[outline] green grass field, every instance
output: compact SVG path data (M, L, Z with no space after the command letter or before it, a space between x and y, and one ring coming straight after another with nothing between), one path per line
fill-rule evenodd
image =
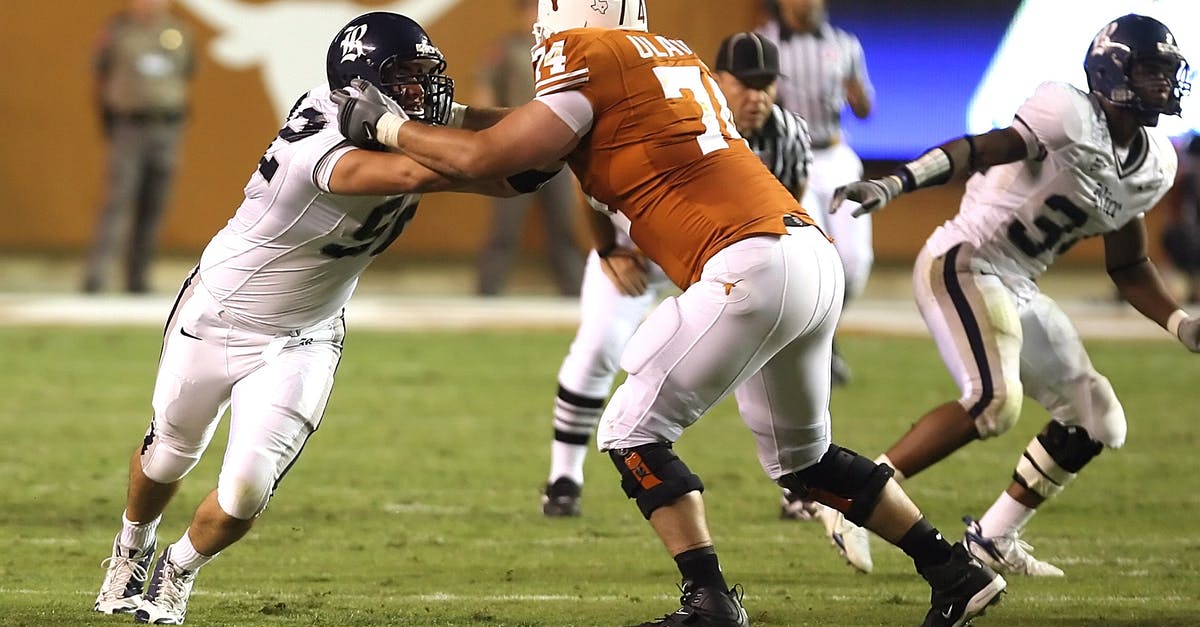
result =
M538 501L547 470L554 375L570 337L566 331L389 333L352 330L326 419L254 531L201 572L188 614L189 625L620 625L645 620L675 609L677 572L648 526L619 490L616 474L605 456L590 456L582 519L545 520ZM149 418L149 397L159 346L155 329L0 328L5 353L0 411L0 625L110 625L130 619L95 615L90 609L123 505L126 463ZM1195 398L1200 361L1172 343L1091 343L1093 359L1118 389L1131 423L1126 449L1101 455L1070 489L1035 518L1026 535L1039 555L1065 568L1062 580L1010 579L1009 594L978 625L1200 625L1200 488L1195 455L1200 446L1200 409ZM728 579L744 585L752 625L918 625L927 607L928 590L903 554L875 539L875 574L858 576L836 556L817 524L779 521L775 490L758 469L749 435L727 401L687 433L677 448L706 482L710 522ZM841 340L858 377L851 387L834 392L835 440L873 457L926 409L957 394L929 340L851 336ZM952 538L960 535L962 514L980 515L1004 487L1019 453L1047 416L1030 403L1014 432L971 446L906 485L934 523ZM178 538L198 500L214 486L225 436L222 429L203 463L191 474L160 526L160 546Z

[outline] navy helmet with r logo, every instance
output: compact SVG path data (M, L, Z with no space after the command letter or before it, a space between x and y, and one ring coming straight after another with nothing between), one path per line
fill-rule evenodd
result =
M1181 113L1181 98L1190 91L1189 75L1191 69L1182 54L1171 31L1162 22L1146 16L1129 14L1112 21L1097 34L1090 45L1084 64L1089 89L1118 106L1132 109L1137 112L1142 125L1156 125L1159 114L1176 115ZM1139 65L1145 74L1135 78L1135 69ZM1160 91L1165 91L1165 97L1154 95Z
M346 88L355 77L368 81L399 104L411 118L434 124L445 124L449 117L454 89L454 80L444 74L446 62L442 54L419 24L406 16L388 12L371 12L359 16L340 29L329 46L326 62L328 81L331 89Z

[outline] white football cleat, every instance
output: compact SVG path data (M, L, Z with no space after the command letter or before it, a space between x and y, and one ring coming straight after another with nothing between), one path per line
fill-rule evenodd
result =
M973 556L999 573L1049 577L1061 577L1065 574L1061 569L1047 562L1036 559L1031 554L1033 547L1019 538L1015 531L1006 535L990 537L983 536L980 524L971 517L967 516L962 519L967 526L964 534L963 543Z
M873 569L873 562L870 551L869 535L867 530L846 520L843 513L823 505L817 517L824 523L827 537L838 549L840 555L854 568L863 573L870 573Z
M196 575L195 571L184 571L169 561L172 546L168 546L160 556L155 566L154 571L142 600L134 615L135 621L141 623L178 625L184 623L188 602Z
M106 568L106 574L93 607L94 611L106 614L132 614L140 604L149 569L153 561L155 550L154 544L142 551L123 549L114 538L112 555L100 564Z

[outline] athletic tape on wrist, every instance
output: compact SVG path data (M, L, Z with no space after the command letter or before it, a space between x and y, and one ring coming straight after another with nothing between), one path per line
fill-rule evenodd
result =
M945 150L940 147L928 151L916 159L900 167L903 174L898 173L904 184L904 191L910 191L924 187L944 183L948 181L953 170L953 164Z
M377 141L386 146L394 148L401 148L398 144L398 133L401 126L409 120L388 112L383 115L376 123Z
M1179 334L1178 333L1181 323L1189 317L1188 313L1182 309L1178 309L1170 315L1166 325L1167 329L1172 336L1179 338Z
M452 102L448 119L446 126L453 128L462 128L466 111L468 107L456 102Z

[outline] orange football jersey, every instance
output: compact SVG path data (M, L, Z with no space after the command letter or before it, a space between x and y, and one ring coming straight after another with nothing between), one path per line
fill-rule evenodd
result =
M648 32L582 28L557 33L533 52L537 96L578 89L591 103L594 113L592 129L566 159L586 193L630 218L632 239L682 289L699 279L705 261L732 242L760 234L786 234L782 216L791 213L810 225L813 221L739 136L723 94L706 66L684 42Z

